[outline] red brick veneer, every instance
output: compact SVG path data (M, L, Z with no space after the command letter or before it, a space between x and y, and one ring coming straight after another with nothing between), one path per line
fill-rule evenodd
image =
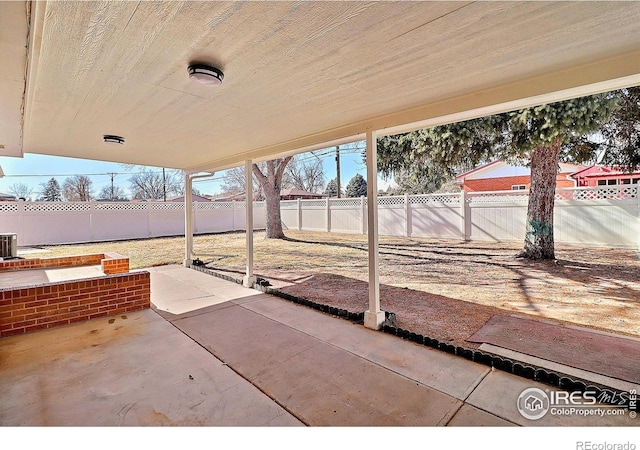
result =
M14 260L0 261L0 271L8 271L53 268L60 268L81 266L94 265L100 265L103 272L107 275L121 273L125 273L129 271L129 258L116 253L95 254L46 258L30 258Z
M150 272L137 272L127 274L109 275L105 277L54 283L21 288L0 289L0 337L19 334L37 330L45 329L100 317L123 314L127 312L150 308Z
M43 258L31 258L0 261L0 271L7 271L64 267L70 267L92 265L97 265L101 264L101 260L105 258L105 254L90 254L82 255L61 257Z

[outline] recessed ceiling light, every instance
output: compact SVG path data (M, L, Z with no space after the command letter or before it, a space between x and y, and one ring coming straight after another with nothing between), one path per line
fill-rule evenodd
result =
M224 75L222 71L214 67L202 64L193 64L188 67L188 72L190 79L198 83L206 85L212 86L221 85Z
M124 145L125 141L123 137L112 135L104 135L103 137L104 143L112 145Z

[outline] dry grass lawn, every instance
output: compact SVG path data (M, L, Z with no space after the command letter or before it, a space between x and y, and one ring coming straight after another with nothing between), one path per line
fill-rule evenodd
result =
M396 312L399 326L438 339L469 347L465 339L478 329L494 314L520 314L553 321L567 322L640 337L640 260L635 250L556 246L557 262L533 262L514 258L521 244L380 237L381 302L383 309ZM262 232L255 235L255 273L284 291L355 312L367 310L367 236L290 231L285 232L290 240L264 240ZM32 256L51 256L113 251L130 257L132 269L182 262L184 251L184 238L162 238L143 240L48 247L42 249L45 253ZM195 236L194 243L195 254L211 268L241 277L245 262L245 233Z

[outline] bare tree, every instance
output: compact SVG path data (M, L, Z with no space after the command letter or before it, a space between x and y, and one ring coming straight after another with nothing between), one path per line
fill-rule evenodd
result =
M222 185L222 189L225 193L236 194L245 192L246 188L246 179L244 166L240 166L226 171ZM254 173L252 177L253 182L252 191L254 200L263 200L264 196L262 192L262 187ZM264 163L257 163L261 170L265 170L266 164Z
M34 189L25 184L21 183L15 183L9 187L9 192L18 198L28 201L32 200L30 198L34 191Z
M325 179L322 161L312 153L314 158L310 160L300 155L294 156L286 167L282 183L284 188L294 188L315 193L322 192L325 184Z
M163 199L165 195L176 195L181 191L180 182L172 171L164 173L153 171L145 169L132 175L129 180L133 198L140 200L154 200Z
M63 194L66 201L71 201L75 202L80 201L90 201L92 198L92 182L90 178L84 175L76 175L66 179L63 185Z
M104 186L97 197L102 200L119 201L126 201L127 197L124 190L120 186L114 185Z

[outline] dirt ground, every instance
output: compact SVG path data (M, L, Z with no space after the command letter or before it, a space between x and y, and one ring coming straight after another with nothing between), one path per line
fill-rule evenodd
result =
M380 253L381 308L397 314L396 326L443 341L469 348L478 346L464 340L484 325L491 316L498 314L512 314L550 322L567 323L634 336L640 336L640 262L637 251L605 248L591 249L562 246L556 246L556 261L532 262L514 257L520 249L520 244L507 244L395 238L381 238ZM365 237L317 233L287 232L294 243L328 248L334 254L344 254L344 258L319 267L302 267L292 270L291 265L300 255L288 254L289 261L283 269L276 264L257 263L257 274L284 292L353 312L368 310L367 258ZM207 266L221 271L242 273L243 267L231 267L212 262Z
M380 237L381 308L397 314L397 326L443 341L470 348L474 346L465 340L495 314L515 314L541 320L563 322L640 337L640 260L637 250L556 246L557 261L535 262L514 258L521 247L521 243L465 242L450 240ZM318 233L287 230L288 240L265 240L262 233L256 233L254 241L255 272L282 291L353 312L362 312L368 309L368 261L366 236L331 233ZM50 256L102 252L116 252L130 256L132 268L183 262L184 238L163 238L106 243L47 247L34 256ZM195 253L208 267L239 278L245 271L245 233L236 233L195 236Z

